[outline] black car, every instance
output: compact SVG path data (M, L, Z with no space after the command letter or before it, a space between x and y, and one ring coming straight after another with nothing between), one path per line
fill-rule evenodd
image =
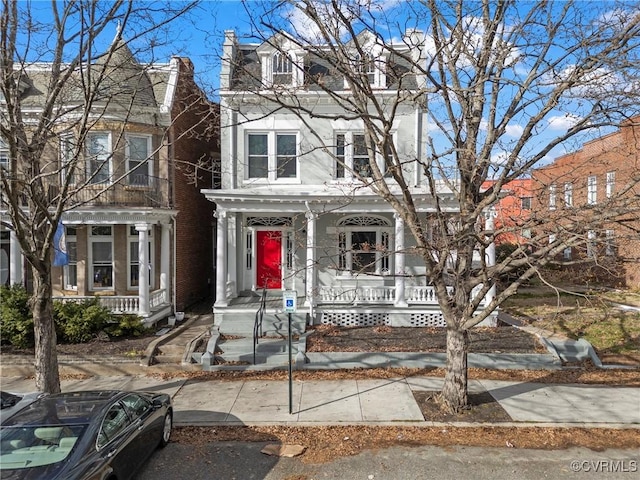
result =
M168 443L172 428L172 405L169 395L143 392L103 391L84 391L49 395L38 399L9 418L0 428L0 479L50 479L123 480L131 478L157 447L163 447Z

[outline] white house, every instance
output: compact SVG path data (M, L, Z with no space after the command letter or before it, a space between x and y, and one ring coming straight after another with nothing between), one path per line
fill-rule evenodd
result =
M216 205L217 231L216 299L213 312L222 315L265 289L269 295L282 296L282 290L295 290L311 321L344 325L376 325L380 324L421 326L444 325L420 255L412 252L413 238L393 207L369 187L371 169L362 118L350 119L345 109L332 99L329 91L343 91L348 88L344 79L321 58L297 46L284 35L277 35L262 44L241 44L233 31L226 31L221 74L221 189L202 191ZM402 174L420 214L426 219L434 209L434 198L421 167L427 136L423 96L406 96L394 116L392 132L394 146L403 160ZM404 91L418 91L422 78L414 73L403 55L413 55L406 44L395 45L393 50L377 49L373 35L368 56L356 67L365 72L380 104L392 106L399 92L400 74ZM310 113L284 109L267 98L275 93L282 98L290 98ZM455 209L451 191L439 184L436 192L441 204ZM376 152L376 163L382 172L386 171L385 156ZM401 188L389 180L391 193L400 198Z

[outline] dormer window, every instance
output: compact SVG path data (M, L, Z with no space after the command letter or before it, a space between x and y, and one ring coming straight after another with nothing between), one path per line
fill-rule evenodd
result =
M291 85L293 80L293 62L290 56L277 51L272 57L272 84L277 85Z
M263 88L285 88L295 88L303 84L303 77L302 66L304 63L304 51L300 49L292 42L284 36L277 36L259 46L256 51L260 60L261 68L261 75Z

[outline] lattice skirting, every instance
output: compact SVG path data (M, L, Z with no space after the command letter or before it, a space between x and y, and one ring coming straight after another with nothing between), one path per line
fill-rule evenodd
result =
M397 327L445 327L446 323L443 318L441 312L377 312L323 311L320 317L320 323L343 327L362 327L381 326L385 325Z

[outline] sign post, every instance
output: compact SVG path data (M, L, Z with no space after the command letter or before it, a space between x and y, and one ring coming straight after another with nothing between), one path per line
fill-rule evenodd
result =
M297 292L294 290L285 290L283 293L283 303L284 311L288 316L288 353L289 397L289 414L293 414L293 399L292 368L293 359L292 358L292 313L296 313L297 303Z

